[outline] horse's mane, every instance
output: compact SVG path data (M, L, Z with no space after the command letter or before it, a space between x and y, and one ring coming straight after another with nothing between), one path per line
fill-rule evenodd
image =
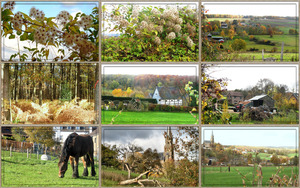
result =
M69 135L65 141L62 149L62 153L60 159L59 163L60 162L64 162L62 161L66 162L68 161L68 157L65 157L69 154L67 153L70 153L70 145L75 137L79 135L77 133L73 133Z

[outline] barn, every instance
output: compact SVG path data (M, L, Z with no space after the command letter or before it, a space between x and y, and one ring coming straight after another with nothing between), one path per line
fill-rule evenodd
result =
M249 100L253 103L253 107L266 106L268 106L270 108L274 108L274 102L275 104L274 98L273 100L270 96L266 95L258 95L250 99Z

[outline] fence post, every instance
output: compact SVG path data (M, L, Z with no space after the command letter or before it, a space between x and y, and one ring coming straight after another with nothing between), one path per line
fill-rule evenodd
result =
M29 149L27 147L27 160L29 157Z
M39 159L39 151L37 149L37 159Z
M262 49L262 61L264 61L264 49Z
M12 146L10 146L10 157L12 157Z
M281 51L281 59L279 60L283 61L283 54L284 46L284 42L282 42Z

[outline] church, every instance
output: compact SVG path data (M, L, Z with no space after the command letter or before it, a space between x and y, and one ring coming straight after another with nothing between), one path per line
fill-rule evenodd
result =
M202 147L204 149L212 149L213 148L215 144L214 139L213 131L212 130L211 139L209 140L204 140L204 144L203 142Z

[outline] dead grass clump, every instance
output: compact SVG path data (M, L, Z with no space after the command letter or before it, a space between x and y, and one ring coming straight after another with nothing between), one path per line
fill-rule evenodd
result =
M74 124L89 123L93 123L93 122L95 119L95 115L94 111L90 111L84 110L79 107L74 107L71 109L64 109L56 116L54 116L54 121L57 123L70 123Z
M83 109L86 110L93 110L94 108L94 103L88 102L88 100L86 99L82 100L77 104Z
M51 114L54 114L56 110L60 108L62 105L60 101L59 100L55 100L49 103L49 112L47 113Z
M44 124L51 123L52 121L47 115L41 112L36 112L38 113L30 114L27 119L28 121L33 123L34 124Z
M13 104L11 108L12 108L11 114L12 116L12 121L15 123L22 122L26 122L29 114L29 112L24 112L21 110L22 109L14 105Z
M126 180L126 177L124 175L112 172L106 171L101 171L101 175L102 179L110 180L114 181L119 182Z
M19 101L15 103L15 106L19 108L24 112L34 113L38 112L38 109L34 108L31 103L32 102L26 101Z

